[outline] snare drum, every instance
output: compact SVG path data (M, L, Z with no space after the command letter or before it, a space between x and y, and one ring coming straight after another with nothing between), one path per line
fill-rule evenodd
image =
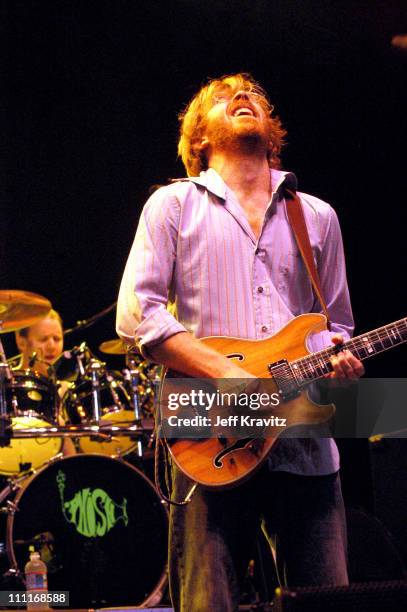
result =
M35 371L29 370L13 371L13 381L5 381L5 390L7 409L10 416L13 430L35 427L50 427L55 425L55 420L57 401L57 392L52 382ZM11 438L10 445L0 448L0 474L7 475L15 475L23 473L33 468L38 469L61 451L62 441L58 438L35 438L15 439Z
M134 412L131 406L131 401L125 388L123 378L117 373L105 371L101 374L98 384L98 396L100 404L101 420L101 425L108 425L128 427L134 423ZM62 399L62 418L68 425L91 425L93 417L92 390L92 383L90 377L83 377L77 382L72 383ZM94 440L88 437L78 437L79 449L84 453L97 453L110 456L123 456L137 448L137 440L127 436L118 436L109 441Z
M16 510L7 518L7 549L12 569L22 571L29 556L29 546L36 543L47 566L49 591L70 591L69 607L86 609L103 606L155 605L160 601L166 582L167 542L168 525L167 512L151 482L138 470L125 462L100 455L77 455L55 461L30 478L14 500Z

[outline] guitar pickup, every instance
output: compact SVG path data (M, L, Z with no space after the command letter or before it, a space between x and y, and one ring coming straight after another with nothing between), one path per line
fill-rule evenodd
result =
M292 400L300 394L300 389L295 376L289 363L286 359L283 359L268 365L268 370L276 384L278 392L284 401Z

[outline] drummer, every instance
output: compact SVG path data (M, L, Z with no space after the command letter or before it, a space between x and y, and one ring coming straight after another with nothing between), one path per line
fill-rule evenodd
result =
M29 327L21 329L15 332L15 338L17 346L21 354L20 362L16 369L34 369L42 375L48 377L49 373L49 366L54 364L63 351L63 324L62 319L59 313L52 309L42 320ZM62 451L65 457L76 453L75 447L73 441L69 438L64 438ZM59 395L62 396L68 387L62 382L59 389ZM60 424L63 424L60 417L59 418Z
M58 312L52 309L45 318L30 327L21 329L15 333L16 344L21 354L21 360L18 369L28 369L32 361L35 365L35 369L44 376L48 376L48 369L56 360L61 354L63 350L63 325L62 320Z

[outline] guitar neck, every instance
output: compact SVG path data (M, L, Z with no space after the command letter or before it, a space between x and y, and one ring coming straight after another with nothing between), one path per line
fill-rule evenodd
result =
M360 360L364 360L372 356L385 351L401 344L407 342L407 318L405 318L384 326L346 341L341 347L341 349L347 349L357 356ZM332 365L330 359L339 350L334 346L328 348L301 358L291 362L291 366L299 384L306 383L320 378L332 371Z

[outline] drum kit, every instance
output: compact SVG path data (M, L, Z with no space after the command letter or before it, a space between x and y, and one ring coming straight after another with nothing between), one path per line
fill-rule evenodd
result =
M0 335L0 476L4 485L0 493L0 520L4 542L0 547L0 557L7 560L8 570L4 572L3 581L21 585L24 565L28 559L30 546L36 546L47 565L49 590L70 592L70 606L79 608L102 606L154 605L159 602L166 587L167 534L168 528L167 510L154 485L141 469L145 458L151 455L154 438L153 416L159 383L158 369L130 352L119 339L103 342L99 348L105 355L126 355L126 368L120 373L106 368L106 364L95 357L85 343L65 352L52 364L48 364L48 377L34 369L13 369L5 354ZM0 290L0 333L13 332L33 325L49 314L52 305L46 298L26 291ZM76 453L64 457L63 442L67 437L74 442ZM124 456L135 457L138 467L124 460Z

